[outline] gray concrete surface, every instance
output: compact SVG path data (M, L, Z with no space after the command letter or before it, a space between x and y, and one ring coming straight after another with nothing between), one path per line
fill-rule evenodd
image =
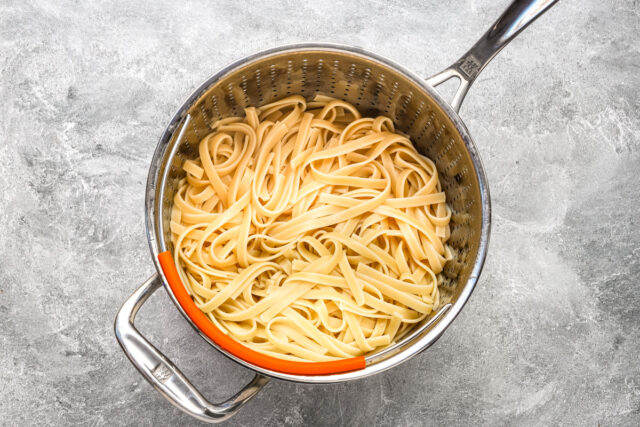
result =
M358 45L391 58L426 77L447 65L470 46L508 4L503 0L381 2L347 1L220 3L198 1L96 2L1 0L0 13L0 425L177 425L198 424L171 406L144 381L117 346L111 324L120 305L153 270L145 236L143 200L148 163L162 129L185 97L204 79L229 62L257 50L289 42L320 40ZM389 372L355 383L313 386L274 381L233 419L228 425L634 425L640 424L640 5L635 1L564 1L517 38L483 73L470 92L461 113L475 139L487 168L494 208L491 248L479 286L456 322L431 350ZM213 400L230 395L249 379L252 373L222 357L197 336L162 291L140 313L140 328Z

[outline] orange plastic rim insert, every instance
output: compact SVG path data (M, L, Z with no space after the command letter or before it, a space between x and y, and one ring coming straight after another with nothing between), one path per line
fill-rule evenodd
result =
M302 362L285 360L263 354L249 348L224 333L218 328L211 321L196 305L186 290L181 280L170 252L166 251L158 254L158 259L167 281L176 299L187 315L199 329L204 334L224 350L245 361L259 367L283 373L301 375L325 375L346 372L365 368L366 364L364 356L328 362Z

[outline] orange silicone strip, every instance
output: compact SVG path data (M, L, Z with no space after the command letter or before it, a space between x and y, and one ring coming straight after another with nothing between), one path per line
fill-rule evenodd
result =
M214 325L211 321L196 305L186 290L177 271L173 258L169 251L158 254L158 259L168 283L172 290L175 297L185 312L201 331L223 349L243 360L257 366L282 373L302 375L321 375L332 374L356 370L365 368L365 358L362 356L330 362L301 362L285 360L262 354L247 347L225 334Z

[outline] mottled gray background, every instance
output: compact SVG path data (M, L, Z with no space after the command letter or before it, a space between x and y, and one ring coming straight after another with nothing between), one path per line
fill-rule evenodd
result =
M111 325L120 304L154 271L145 236L143 201L148 163L163 128L188 93L223 65L260 49L296 41L331 41L357 45L387 56L426 77L449 64L479 37L508 3L504 0L377 2L354 1L260 2L245 7L232 0L216 3L201 1L96 2L1 0L0 9L0 423L4 425L178 425L196 423L163 400L140 376L117 346ZM229 423L244 425L518 425L638 425L640 421L640 6L637 1L564 0L515 40L482 74L470 92L461 111L486 165L495 210L490 250L482 278L468 305L443 338L426 353L384 374L349 384L314 386L274 381ZM140 313L140 328L213 400L230 395L249 379L252 373L217 354L186 323L162 291Z

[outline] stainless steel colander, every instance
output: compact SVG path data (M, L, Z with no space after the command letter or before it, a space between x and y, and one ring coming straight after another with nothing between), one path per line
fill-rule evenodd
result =
M178 408L204 421L217 422L229 417L268 382L269 377L312 383L340 382L364 377L389 369L426 349L438 339L464 306L477 282L486 255L490 228L490 199L484 170L471 136L457 113L468 89L478 74L495 55L524 28L554 4L556 0L523 0L514 2L473 47L450 67L426 81L389 60L357 48L327 44L299 44L267 50L235 62L210 78L187 99L160 138L149 170L146 198L147 235L158 273L141 286L124 304L116 319L115 330L118 341L132 362L149 382ZM366 367L360 370L326 375L293 375L256 366L223 349L200 331L178 302L157 259L158 254L172 249L169 227L170 212L178 182L184 175L181 166L184 160L197 157L199 140L211 131L210 125L221 118L243 114L243 107L261 105L297 93L311 100L316 94L328 95L351 102L366 116L386 115L394 121L396 128L408 134L418 150L436 163L448 203L452 210L450 244L456 256L444 266L441 288L443 304L438 312L418 325L397 344L366 358ZM222 404L210 404L190 383L180 371L136 330L133 324L137 311L150 295L162 284L185 317L210 344L235 361L257 372L252 382L236 395ZM443 100L434 87L452 78L459 79L459 86L451 104Z

